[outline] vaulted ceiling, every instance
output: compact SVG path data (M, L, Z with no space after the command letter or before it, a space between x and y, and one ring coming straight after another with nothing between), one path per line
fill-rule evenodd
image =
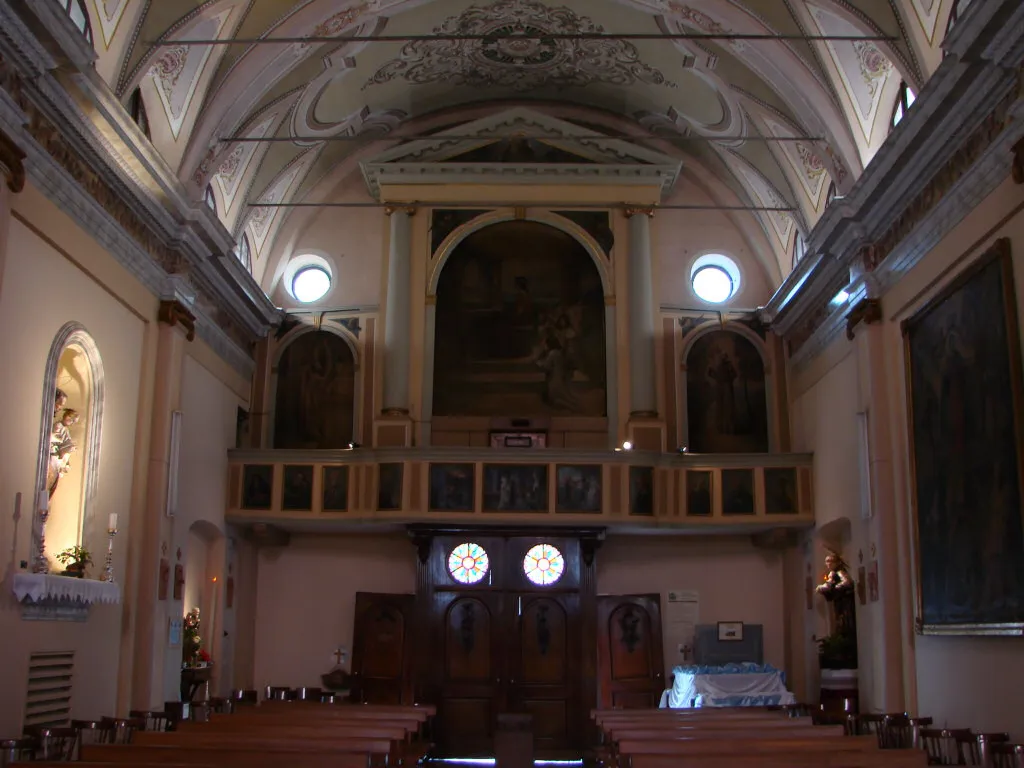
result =
M83 0L90 14L99 72L126 105L138 88L147 114L153 143L198 201L212 189L220 219L238 241L247 235L258 281L271 279L265 263L285 209L256 207L257 203L301 202L315 187L353 172L359 161L397 146L401 136L423 136L513 105L575 109L573 119L587 129L652 138L638 140L723 183L740 202L788 211L757 213L783 278L791 266L789 254L797 231L807 232L824 210L830 181L841 195L850 188L885 139L901 81L918 91L941 60L940 46L953 0L208 0Z

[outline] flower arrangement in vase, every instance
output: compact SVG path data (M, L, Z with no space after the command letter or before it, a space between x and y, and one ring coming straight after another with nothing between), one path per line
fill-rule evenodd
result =
M183 640L182 644L183 662L183 667L192 667L197 665L200 660L200 656L202 652L200 630L201 621L199 608L194 608L183 617Z

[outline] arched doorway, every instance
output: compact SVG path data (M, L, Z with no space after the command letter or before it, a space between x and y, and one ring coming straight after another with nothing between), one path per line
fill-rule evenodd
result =
M335 449L347 447L353 439L355 400L355 358L351 346L337 334L322 330L302 333L286 347L280 357L277 367L273 444L274 448L297 449Z
M544 417L549 416L607 417L608 411L605 305L601 276L587 250L572 236L547 224L524 220L498 222L469 234L451 252L438 279L435 323L432 414L438 416Z

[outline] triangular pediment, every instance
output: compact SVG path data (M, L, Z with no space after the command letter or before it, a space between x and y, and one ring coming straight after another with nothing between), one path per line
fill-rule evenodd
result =
M610 138L595 130L524 108L514 108L486 118L447 128L431 138L414 140L396 146L361 165L370 193L379 199L383 184L403 184L471 183L475 180L488 183L542 183L546 181L564 183L658 185L664 194L673 186L682 165L679 160L619 138Z

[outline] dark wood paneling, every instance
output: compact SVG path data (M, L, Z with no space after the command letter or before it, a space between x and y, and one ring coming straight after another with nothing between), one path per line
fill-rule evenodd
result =
M659 595L637 595L633 596L602 596L597 598L597 621L599 662L601 681L601 707L641 708L657 707L664 686L662 640Z
M493 737L498 715L504 712L533 713L537 754L554 756L582 750L589 711L595 704L596 651L594 647L594 551L603 533L592 529L510 530L412 526L409 531L419 558L418 582L417 700L439 705L435 732L439 756L493 755ZM525 552L542 541L556 546L565 558L565 569L559 581L547 586L534 585L523 573ZM470 540L487 550L490 568L486 576L476 584L459 584L447 570L448 555L455 546ZM583 622L590 616L590 630Z
M375 704L413 704L413 637L415 595L365 593L360 591L356 596L352 666L353 682L352 698L357 701Z

